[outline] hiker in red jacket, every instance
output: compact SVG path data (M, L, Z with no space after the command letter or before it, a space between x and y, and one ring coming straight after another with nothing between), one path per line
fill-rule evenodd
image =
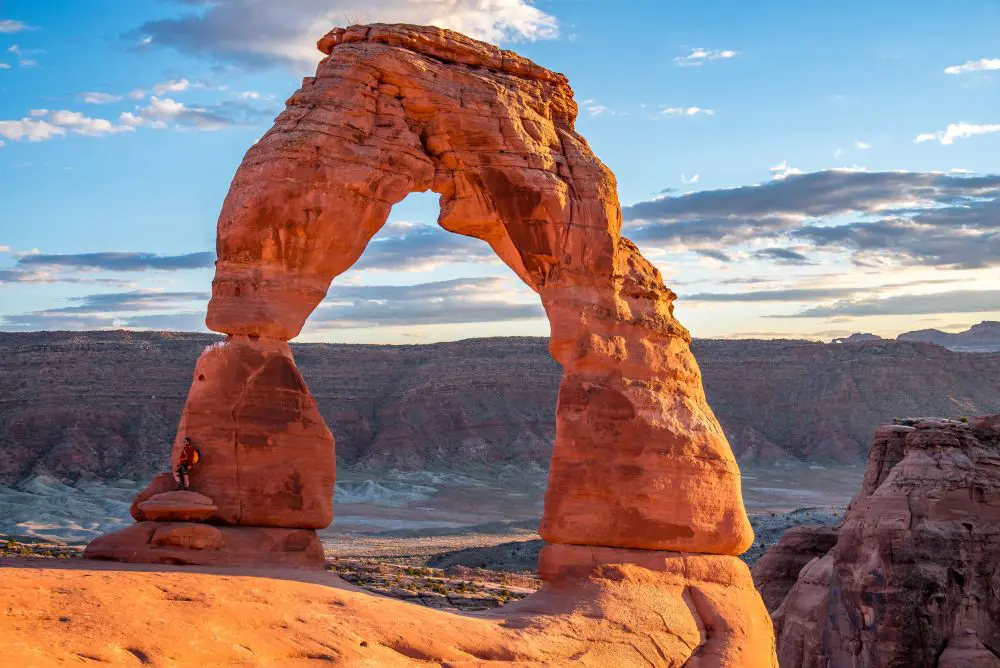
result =
M177 489L186 491L190 488L189 477L189 471L196 465L200 459L200 451L194 446L190 437L185 437L184 442L184 446L181 451L176 468L174 472L174 477L177 484Z

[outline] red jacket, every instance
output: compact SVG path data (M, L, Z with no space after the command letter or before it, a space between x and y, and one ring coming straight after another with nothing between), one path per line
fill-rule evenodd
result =
M197 460L197 452L193 445L187 444L183 447L178 460L178 464L181 465L193 466Z

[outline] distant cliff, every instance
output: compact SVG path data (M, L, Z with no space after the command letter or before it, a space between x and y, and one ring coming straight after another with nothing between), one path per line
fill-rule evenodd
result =
M1000 352L1000 322L992 321L984 321L963 332L955 333L944 332L936 329L928 329L909 332L899 335L896 339L901 341L933 343L958 352Z
M461 468L467 464L547 463L554 432L553 413L561 370L548 354L545 338L496 338L427 345L391 346L304 344L293 345L298 363L336 437L338 459L342 466L373 468ZM884 421L903 415L944 415L954 417L1000 411L1000 354L961 354L923 343L876 341L837 345L796 341L697 340L693 348L703 371L709 399L741 460L771 461L784 458L855 463L864 461L871 432ZM199 352L217 338L204 333L110 332L0 334L0 483L10 483L35 473L50 473L68 481L83 475L144 478L165 467L168 449Z

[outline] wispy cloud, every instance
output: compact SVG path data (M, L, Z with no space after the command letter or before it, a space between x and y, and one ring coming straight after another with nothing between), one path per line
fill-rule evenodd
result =
M946 73L954 75L972 72L988 71L993 70L1000 70L1000 58L985 58L977 60L970 60L960 65L950 66L944 70Z
M860 140L855 140L854 145L856 149L861 150L867 150L871 148L871 144L865 142Z
M16 44L14 44L7 48L7 52L12 54L16 57L20 67L33 67L37 65L37 61L32 56L37 53L41 53L41 50L33 49L25 49Z
M87 104L101 105L121 101L123 96L100 92L85 92L81 94L81 100Z
M0 19L0 33L5 34L11 34L34 29L33 27L20 21L8 19Z
M666 117L679 117L684 116L691 117L701 115L712 116L715 114L715 110L693 106L688 107L663 107L660 112L660 115Z
M733 58L740 53L736 51L727 49L723 50L713 50L702 48L693 48L689 54L683 56L679 56L674 59L675 63L679 66L685 67L692 66L700 66L707 62L718 60L724 60Z
M311 317L307 326L311 330L360 328L382 326L452 324L509 321L544 317L544 312L536 297L525 289L512 288L509 280L482 276L481 278L463 278L412 285L333 285L325 301Z
M860 266L913 265L973 269L1000 265L1000 175L974 175L928 172L869 172L853 170L826 170L817 172L791 174L761 184L658 197L623 208L626 235L644 247L728 250L743 247L754 258L798 262L803 259L780 251L759 255L753 245L766 241L808 244L790 250L806 258L806 249L849 254L850 259Z
M580 105L591 117L604 116L621 116L628 115L628 112L624 112L613 109L599 103L593 99L586 99L581 101Z
M688 178L685 174L681 174L680 179L683 184L694 184L699 182L700 178L700 174L696 173L689 177Z
M19 260L18 266L40 266L83 269L99 269L111 271L178 270L204 268L212 267L215 259L215 252L199 252L180 255L166 256L144 252L99 252L76 254L34 254L26 255Z
M1000 132L1000 124L972 124L964 122L954 124L949 124L945 130L931 133L926 133L918 135L915 139L915 143L921 143L929 141L937 140L943 145L948 145L953 144L956 139L963 139L975 136Z
M148 127L156 129L162 129L170 127L182 129L187 128L210 131L239 126L246 126L274 116L274 110L261 109L242 102L231 101L213 105L190 106L170 98L162 98L154 95L149 98L149 105L137 107L135 112L122 112L119 120L122 125L130 127Z
M778 180L782 180L792 175L802 174L800 169L792 167L787 163L789 162L783 160L781 163L770 168L769 171L774 179Z
M830 305L812 307L791 315L774 315L768 317L783 318L825 318L843 316L904 316L951 313L1000 312L1000 290L954 290L929 294L911 294L840 301Z

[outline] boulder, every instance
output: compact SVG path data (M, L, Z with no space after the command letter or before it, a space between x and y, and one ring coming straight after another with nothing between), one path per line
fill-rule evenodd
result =
M216 513L217 508L209 497L195 492L174 490L157 494L139 504L138 511L145 520L154 521L167 521L196 522L206 520Z
M89 544L84 554L85 558L133 563L172 564L218 566L274 566L300 568L322 569L325 563L322 545L315 531L303 529L288 529L257 527L231 527L182 522L140 522L119 531L99 537Z
M783 533L779 542L770 548L753 566L752 573L754 583L761 595L768 610L773 613L780 605L792 587L796 582L803 567L815 558L824 556L837 541L837 528L829 526L799 525L788 529Z

